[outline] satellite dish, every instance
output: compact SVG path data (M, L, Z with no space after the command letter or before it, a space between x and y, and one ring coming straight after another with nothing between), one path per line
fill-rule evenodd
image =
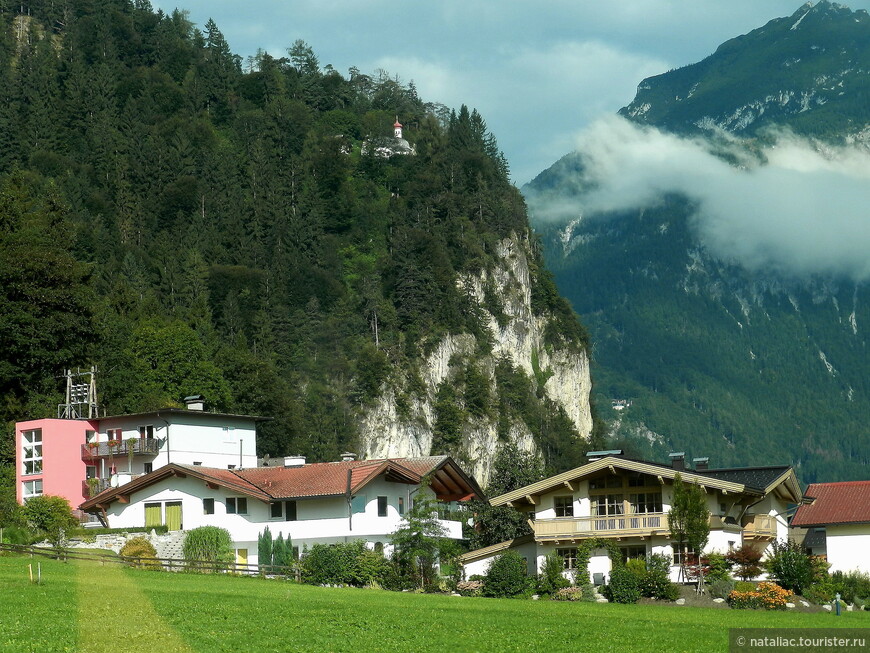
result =
M113 475L110 480L110 486L114 488L118 487L119 485L119 478L117 475Z

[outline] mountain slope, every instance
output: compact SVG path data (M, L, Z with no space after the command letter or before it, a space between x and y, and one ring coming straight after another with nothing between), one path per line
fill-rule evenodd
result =
M0 360L4 420L53 415L59 399L55 378L65 366L97 364L100 399L111 414L177 405L185 395L203 393L211 409L263 415L259 454L307 454L311 460L335 460L342 451L388 452L412 445L419 454L454 453L484 477L499 443L516 439L560 468L578 459L592 431L586 334L542 267L538 246L531 240L523 199L511 183L495 138L477 111L450 111L385 74L370 76L352 68L347 76L321 65L312 49L298 40L280 60L262 52L244 68L213 21L198 31L182 11L154 12L146 1L104 0L92 3L26 3L0 11L0 185L4 206L20 207L24 219L0 221L0 253L5 260L26 253L34 263L0 288L0 305L35 307L21 297L53 297L50 292L70 279L67 322L61 309L8 312L0 326L5 351L16 351L17 360ZM371 143L391 143L398 114L415 155L380 156ZM390 411L403 418L388 436L368 425ZM53 353L35 336L41 319L44 333L62 333ZM528 343L509 347L501 332L523 333ZM53 238L36 238L28 225L49 224ZM66 263L54 276L41 272L52 259ZM451 352L431 375L431 360L447 347ZM0 457L10 459L8 428Z
M608 413L613 437L641 454L661 456L664 450L687 450L691 456L710 456L712 465L792 462L805 482L865 477L870 458L870 437L862 416L870 409L870 356L866 342L870 313L870 289L863 278L842 273L778 271L725 255L703 236L706 206L683 184L656 198L609 211L592 209L600 178L585 152L566 156L524 188L536 228L542 233L546 257L558 284L593 333L597 401L602 405L625 399ZM864 145L870 118L866 101L870 74L870 21L866 14L823 1L726 43L703 62L642 81L636 99L619 113L633 122L691 139L678 142L704 145L713 154L702 161L721 160L765 170L778 138L769 128L788 129L806 139L815 154L825 155L836 144ZM735 242L752 237L736 233ZM824 256L824 244L813 255Z

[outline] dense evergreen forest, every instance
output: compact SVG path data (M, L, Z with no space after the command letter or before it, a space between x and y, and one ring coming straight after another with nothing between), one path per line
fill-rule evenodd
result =
M297 40L280 59L263 52L243 62L211 20L200 32L182 12L155 12L146 0L33 0L21 3L0 2L0 386L6 430L0 460L12 460L12 421L55 415L65 366L97 365L100 402L109 414L179 405L184 395L203 393L210 409L272 417L260 431L260 454L306 453L313 460L330 460L354 445L356 412L380 393L399 367L407 372L442 335L459 331L486 336L476 305L457 282L458 275L490 267L498 239L528 232L526 210L492 134L478 112L424 102L413 87L381 71L369 75L352 68L346 75L320 63L309 45ZM552 338L582 344L581 327L544 270L532 274L534 308L558 316ZM378 139L391 139L397 117L417 155L376 157ZM487 296L488 308L498 314L498 298Z

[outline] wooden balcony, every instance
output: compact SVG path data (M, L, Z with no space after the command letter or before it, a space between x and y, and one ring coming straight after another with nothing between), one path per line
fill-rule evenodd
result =
M549 541L579 539L597 537L629 537L663 535L669 532L667 513L650 513L626 515L566 518L538 519L532 523L536 541Z
M129 443L125 440L120 441L115 445L110 447L108 442L90 443L81 446L81 456L83 461L87 461L112 456L117 456L121 457L129 455L130 451L134 455L155 455L159 452L160 441L155 438L134 438L135 442Z
M82 495L85 499L89 499L110 488L110 481L107 479L89 479L82 482Z
M775 539L777 532L777 521L775 517L770 515L756 515L744 525L743 534L744 539L760 540L771 539Z

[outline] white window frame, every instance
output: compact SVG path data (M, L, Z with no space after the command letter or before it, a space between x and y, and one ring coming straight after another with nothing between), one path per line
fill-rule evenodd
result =
M32 429L22 432L22 475L33 475L42 474L43 470L43 448L42 429Z
M43 492L43 483L42 479L33 479L35 480L23 481L22 484L22 498L26 500L33 497L42 496Z

